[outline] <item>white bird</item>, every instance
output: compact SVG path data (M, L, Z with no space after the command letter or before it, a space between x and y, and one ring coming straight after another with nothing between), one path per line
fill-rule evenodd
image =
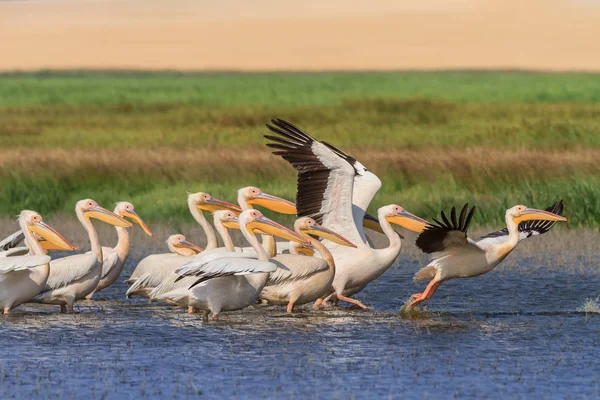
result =
M126 282L131 286L127 292L127 297L136 296L147 297L152 290L162 283L163 279L187 261L187 256L168 254L155 254L147 257L141 260L130 277ZM218 241L214 230L203 214L203 211L212 212L219 210L230 210L240 214L241 209L236 205L214 198L209 193L200 192L189 194L187 200L190 213L203 229L207 239L207 244L204 251L214 250L218 248Z
M25 210L20 213L19 222L21 233L31 247L32 255L12 256L6 252L0 253L0 304L5 315L13 308L27 302L40 293L47 281L50 271L50 258L34 236L33 233L44 238L64 250L71 250L75 248L50 226L43 222L42 218L37 212Z
M295 221L294 230L308 241L319 253L322 258L310 257L301 255L285 254L279 255L269 260L278 266L276 270L270 274L268 281L261 293L260 298L274 304L287 304L287 313L292 312L294 306L308 303L316 300L331 292L331 286L335 273L335 262L329 250L318 240L309 235L317 236L345 246L356 247L340 235L318 224L311 217L301 217Z
M173 275L175 270L193 259L194 256L204 251L202 248L188 241L183 234L170 235L166 243L171 253L157 254L149 256L145 259L148 264L162 265L162 268L157 268L153 274L145 273L137 277L132 274L133 281L127 281L130 285L125 297L138 296L152 299L151 293L168 277Z
M552 223L558 221L568 221L565 217L551 212L529 208L523 205L517 205L507 210L505 214L508 235L497 241L495 237L487 238L477 241L472 240L467 237L467 231L474 213L475 206L469 211L466 203L458 218L454 206L449 220L442 210L441 215L443 222L435 220L435 224L428 226L417 238L416 244L423 252L431 255L431 262L415 274L414 280L419 281L427 279L431 279L424 292L412 296L412 301L408 306L409 310L431 298L441 283L451 279L474 277L488 272L495 268L517 245L521 239L519 225L526 221L547 221Z
M87 231L91 245L91 252L75 255L54 260L50 264L50 274L42 292L31 300L31 302L61 305L61 312L74 312L73 305L76 300L84 298L96 288L102 275L102 262L103 258L102 249L97 233L89 218L94 218L111 225L125 228L131 226L131 224L115 214L101 207L94 201L90 199L78 201L75 208L78 219Z
M198 258L177 271L182 277L189 276L195 276L198 280L189 288L180 288L162 295L158 298L178 303L183 301L190 306L203 310L203 318L206 322L209 313L213 314L212 319L217 320L220 312L237 310L247 307L255 302L268 279L270 273L276 270L276 265L270 261L267 254L255 235L256 231L303 243L304 239L296 233L281 225L263 216L259 210L247 210L240 214L239 218L232 217L231 222L238 223L243 234L256 251L258 259L248 258L249 254L239 253L210 253Z
M129 235L127 229L117 226L115 227L118 237L118 242L114 248L102 246L103 259L102 274L100 281L95 289L91 293L86 296L86 300L91 300L94 294L113 284L118 278L122 271L128 256L130 248ZM114 213L124 219L129 219L133 222L139 225L148 236L152 237L152 233L144 222L135 211L134 206L128 202L118 202L115 208Z
M401 207L394 205L379 209L379 218L382 229L390 241L390 245L383 249L374 249L369 243L363 229L365 211L381 185L380 180L355 159L330 144L319 142L293 125L278 119L266 126L279 136L264 136L272 141L268 146L275 149L274 154L279 155L291 164L298 172L297 193L296 204L299 216L307 216L334 231L343 233L344 237L357 246L357 248L345 247L327 240L323 242L332 254L335 260L336 270L333 286L335 296L340 300L366 308L360 301L347 297L361 290L370 282L378 277L390 267L399 254L401 244L400 239L388 222L395 223L413 231L421 232L427 222L409 213Z

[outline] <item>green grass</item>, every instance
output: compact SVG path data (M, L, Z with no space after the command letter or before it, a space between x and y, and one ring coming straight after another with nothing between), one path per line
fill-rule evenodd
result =
M184 193L201 190L234 201L234 189L251 184L292 199L295 193L294 171L264 147L265 123L274 116L291 120L318 138L332 142L361 160L383 180L383 187L373 203L372 213L382 204L397 203L428 219L441 210L469 201L480 206L476 221L481 225L502 226L504 209L518 203L544 208L558 198L565 198L571 227L600 227L600 74L550 74L523 72L258 73L179 73L97 72L48 72L0 75L0 214L13 215L25 207L47 214L70 212L76 201L89 196L108 206L119 200L131 200L146 219L157 221L189 221ZM47 154L61 154L59 160L45 161Z

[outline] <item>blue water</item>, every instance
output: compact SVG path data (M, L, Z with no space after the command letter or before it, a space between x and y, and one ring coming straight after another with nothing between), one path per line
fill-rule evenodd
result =
M57 314L55 306L21 306L12 316L0 318L0 398L138 398L142 397L213 398L375 398L600 398L600 315L578 311L588 299L600 296L600 274L584 264L581 269L566 265L557 272L535 267L496 271L474 279L445 282L427 305L428 312L407 319L398 312L407 297L425 287L410 282L418 264L402 259L392 269L357 296L375 310L338 308L315 312L306 307L290 317L279 307L258 307L222 315L222 322L202 323L200 315L189 315L174 307L124 299L125 285L120 283L99 294L99 301L78 303L76 315ZM137 261L135 257L128 262L125 278Z

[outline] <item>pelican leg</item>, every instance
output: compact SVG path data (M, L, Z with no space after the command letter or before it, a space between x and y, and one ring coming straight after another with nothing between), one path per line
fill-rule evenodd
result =
M67 309L68 313L74 313L74 305L75 304L71 303L67 305Z
M60 305L60 313L66 313L67 311L66 306L64 305Z
M192 312L193 314L195 310L194 309L192 306L188 306L188 308L187 312L191 314Z
M219 314L217 313L215 314L213 314L211 318L212 321L218 321Z
M207 310L203 310L203 322L208 322L209 320L208 315L209 317L209 311Z
M287 313L291 313L293 312L294 302L296 300L290 300L287 306Z
M336 293L337 298L341 301L342 301L356 305L363 309L368 309L368 307L358 300L350 298L338 293Z
M323 304L324 300L321 298L320 298L316 300L312 308L315 310L317 309Z
M421 303L431 298L439 286L443 282L434 280L429 283L423 293L419 293L412 296L412 302L408 305L408 309L412 309Z
M10 310L9 308L4 308L3 311L3 315L8 315Z

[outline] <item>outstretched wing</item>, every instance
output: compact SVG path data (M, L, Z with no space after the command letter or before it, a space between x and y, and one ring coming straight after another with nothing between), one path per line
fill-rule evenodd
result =
M21 243L24 239L24 233L20 230L16 232L7 237L3 240L0 243L0 251L6 251L15 247Z
M556 221L534 220L521 222L518 227L519 231L519 241L548 232L556 223ZM509 234L508 229L506 228L490 233L476 240L480 244L487 243L485 244L501 243L505 241ZM564 200L559 200L545 210L559 215L563 215L564 205Z
M416 244L423 252L428 254L446 251L450 247L459 245L463 245L471 243L467 236L468 228L476 208L474 205L469 212L468 204L465 204L457 220L456 210L453 206L449 220L442 210L441 214L442 222L434 219L435 223L428 226L417 238Z
M357 172L351 163L356 161L331 145L327 145L316 140L295 126L280 119L274 119L266 126L278 136L265 135L271 142L266 145L276 150L272 153L280 156L290 163L298 172L296 204L299 216L309 216L331 229L340 228L351 242L362 241L352 215L352 199L354 180Z
M194 276L198 279L188 288L190 289L199 284L210 279L226 276L237 275L242 275L265 272L269 273L276 270L276 265L268 261L261 261L246 255L246 257L239 257L244 253L221 253L225 255L208 261L193 261L185 265L180 269L176 271L180 276L176 281L182 279L186 276Z
M287 254L283 254L277 256L270 260L272 262L277 266L277 270L270 274L267 286L302 279L320 271L330 268L324 259L313 257L309 257Z
M25 256L16 256L6 257L0 258L0 275L8 272L23 270L32 268L47 264L51 261L49 256L31 256L27 255Z

